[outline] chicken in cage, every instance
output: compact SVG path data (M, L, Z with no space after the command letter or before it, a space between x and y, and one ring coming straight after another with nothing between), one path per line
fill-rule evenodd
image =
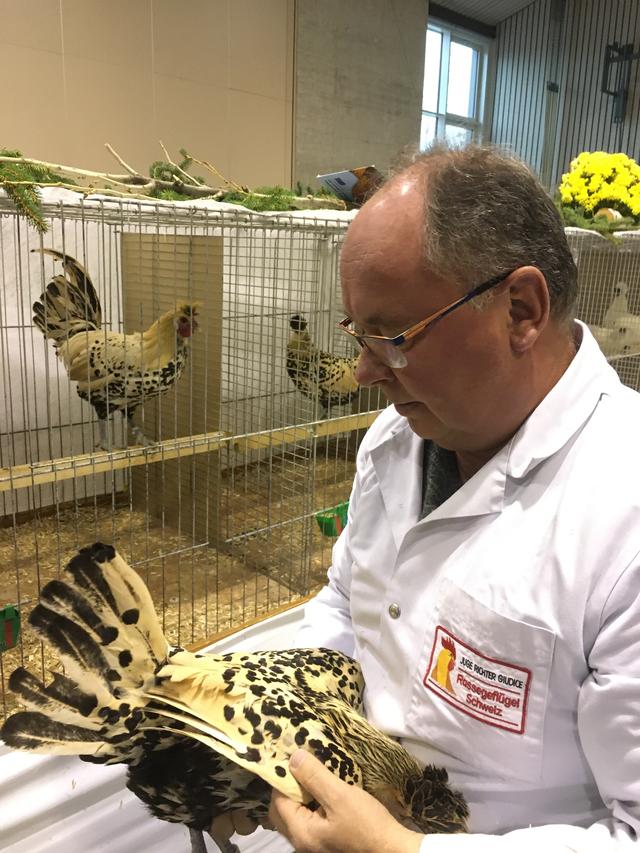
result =
M287 346L287 371L294 385L302 394L311 399L317 398L323 412L323 417L328 417L331 408L351 403L358 396L359 386L355 376L357 357L341 357L318 349L313 342L308 327L308 322L303 316L296 314L290 318L291 333Z
M143 332L125 333L102 330L102 310L98 296L88 274L77 260L54 249L40 249L61 262L66 276L56 275L33 305L33 321L47 339L53 341L56 353L66 368L70 379L76 382L78 395L92 405L98 417L101 448L111 450L107 419L114 412L122 412L139 443L145 445L150 443L140 428L132 419L135 411L145 400L168 391L180 377L187 362L191 337L199 325L196 319L199 303L178 302Z
M349 499L358 442L380 403L362 399L350 369L355 352L334 330L341 311L337 269L341 243L351 215L266 216L207 202L200 206L84 197L69 191L43 189L42 202L49 229L44 238L25 224L9 201L0 201L2 289L0 293L0 340L3 413L0 417L0 548L7 557L0 572L0 604L21 611L26 627L17 643L0 658L0 711L4 716L15 709L15 697L6 689L9 670L21 660L31 672L56 665L48 648L40 645L26 618L42 587L60 573L64 556L89 538L113 542L148 584L167 634L173 643L205 643L220 632L255 620L305 597L324 582L332 536L323 533L316 518ZM291 316L303 316L309 332L306 356L298 349L298 377L307 377L304 394L291 376ZM332 367L329 378L318 369L328 362ZM339 385L339 402L330 389Z

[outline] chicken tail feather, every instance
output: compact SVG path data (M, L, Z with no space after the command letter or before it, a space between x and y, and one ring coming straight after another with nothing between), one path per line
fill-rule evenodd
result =
M53 580L42 589L39 602L30 614L29 623L37 634L56 649L65 668L65 674L55 673L48 685L22 667L15 670L10 677L9 686L29 709L10 716L0 733L9 746L38 752L90 756L93 761L132 762L139 753L147 728L154 726L157 715L146 708L148 701L144 694L155 683L157 670L167 659L169 646L163 634L147 589L135 571L120 557L112 546L98 543L76 554L65 569L71 581Z
M9 681L9 688L30 708L44 712L61 714L65 713L77 720L77 714L86 718L94 711L98 703L95 694L85 692L71 679L60 673L53 673L53 680L50 684L46 685L23 667L19 667L11 675Z
M9 717L2 728L2 737L6 744L12 748L29 750L33 752L63 754L93 754L102 746L103 738L101 733L88 728L61 722L41 712L29 711L27 712L18 712Z
M81 332L94 331L101 327L101 309L100 302L89 275L80 263L71 256L52 249L35 249L61 261L66 276L57 275L51 280L38 300L33 305L33 322L41 330L45 337L52 340L57 347L74 335Z

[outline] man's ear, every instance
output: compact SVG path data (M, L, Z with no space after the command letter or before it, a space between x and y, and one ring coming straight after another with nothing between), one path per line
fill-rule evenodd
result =
M531 266L524 266L517 269L510 275L508 280L510 305L510 336L512 349L518 353L523 353L533 346L548 323L550 312L550 299L548 286L545 277L538 268Z

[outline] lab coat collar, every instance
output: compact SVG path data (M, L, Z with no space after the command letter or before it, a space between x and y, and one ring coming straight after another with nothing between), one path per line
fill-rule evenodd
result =
M605 358L588 328L577 320L579 349L571 363L560 379L520 428L510 443L510 451L506 469L508 476L518 479L523 478L539 464L557 452L582 428L594 411L603 394L614 393L620 385L620 380Z
M439 519L499 513L503 507L507 477L522 478L542 461L557 452L577 432L593 413L603 393L611 392L621 383L614 370L608 365L595 340L586 326L578 321L577 338L582 337L578 352L561 378L510 441L484 466L446 501L421 522L428 523ZM412 432L406 419L397 419L370 452L384 501L386 513L398 548L408 530L417 523L422 505L422 488L423 440Z
M506 464L508 457L508 448L504 448L486 465L456 491L451 497L421 520L424 441L411 430L406 420L402 419L392 426L386 438L370 449L371 459L376 473L386 513L398 551L406 534L417 523L424 524L446 518L483 515L500 512L503 507L506 477Z

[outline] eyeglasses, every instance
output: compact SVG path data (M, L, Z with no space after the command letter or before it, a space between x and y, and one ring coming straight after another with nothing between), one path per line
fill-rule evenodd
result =
M405 354L399 347L419 334L456 309L504 281L515 270L509 270L482 283L448 305L440 309L425 319L412 326L402 333L393 337L362 334L352 327L352 321L351 317L346 317L337 325L340 329L355 339L361 348L365 348L374 354L377 359L387 366L393 368L404 368L408 362Z

